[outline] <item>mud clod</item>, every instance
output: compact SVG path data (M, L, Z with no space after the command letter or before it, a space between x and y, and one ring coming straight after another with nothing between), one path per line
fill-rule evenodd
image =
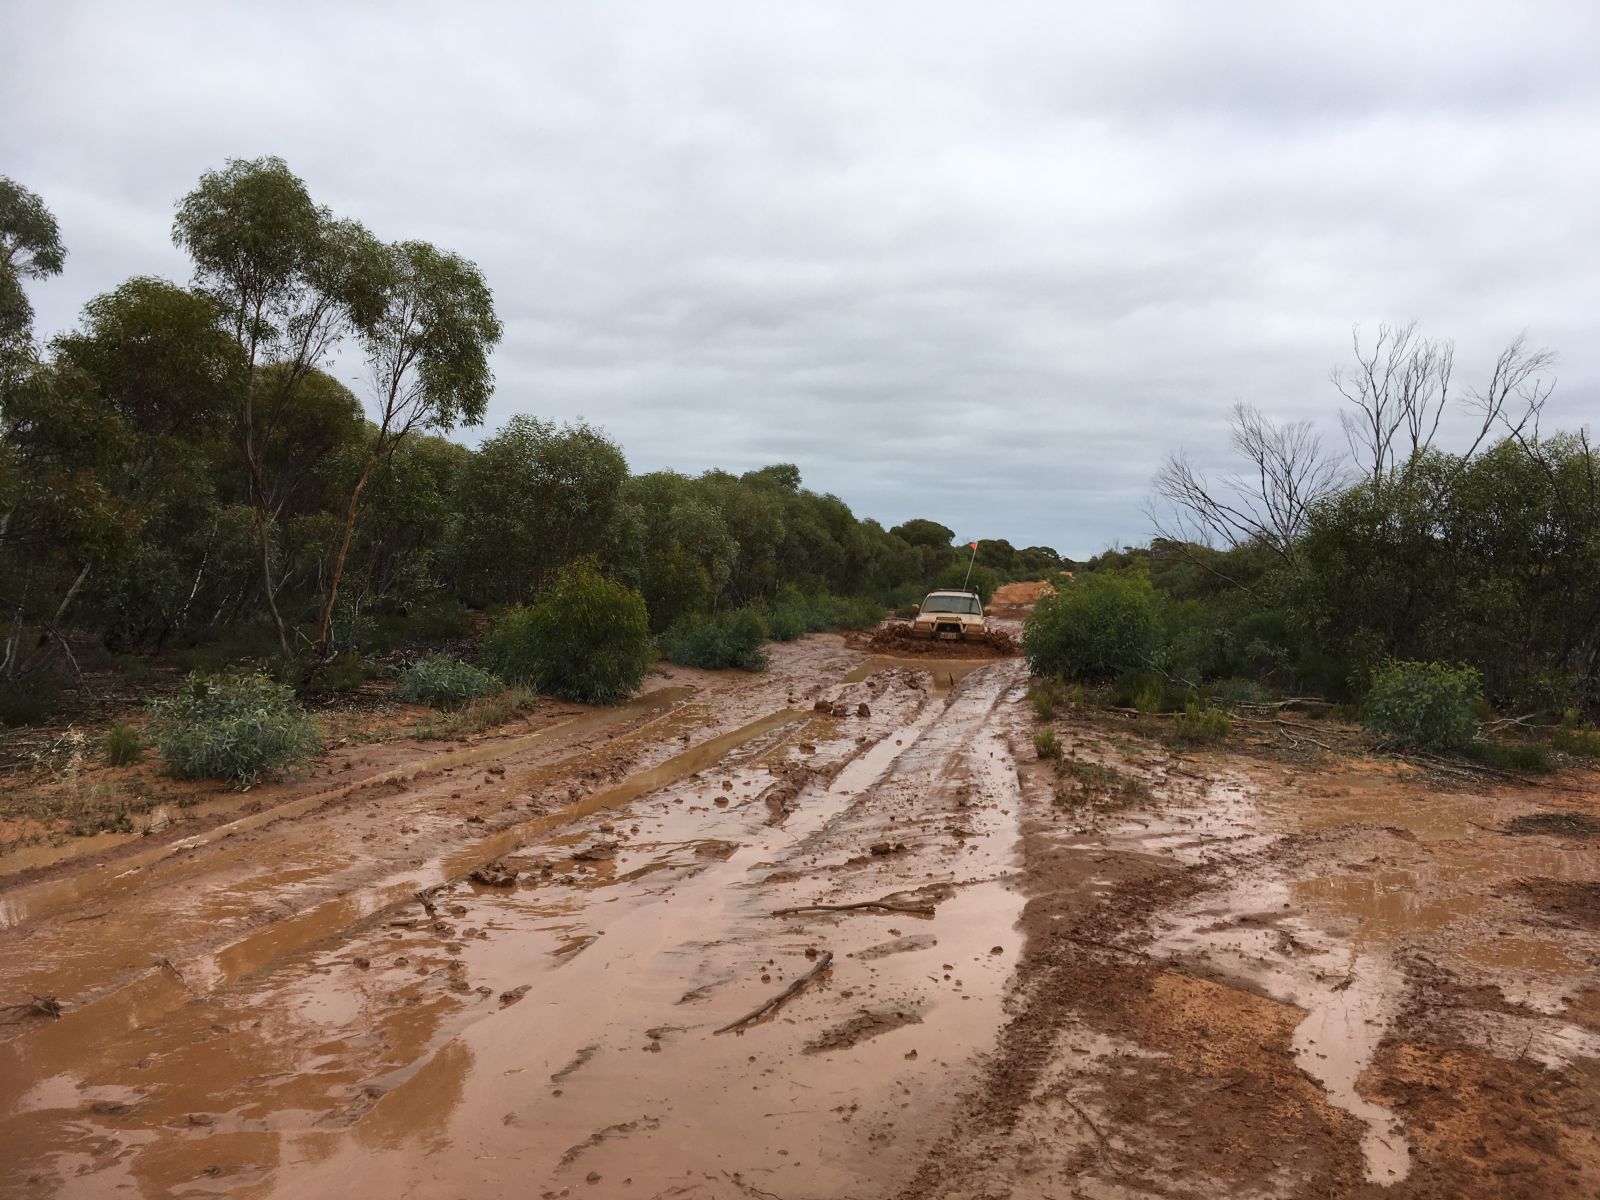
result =
M515 885L520 873L502 860L495 860L473 870L468 876L469 881L482 885L497 887L509 887Z

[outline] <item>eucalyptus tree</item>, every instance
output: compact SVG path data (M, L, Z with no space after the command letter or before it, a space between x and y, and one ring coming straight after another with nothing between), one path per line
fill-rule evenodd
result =
M487 438L465 466L456 487L456 517L451 552L458 585L479 601L522 601L537 593L556 569L577 558L604 551L629 471L620 448L601 430L582 422L560 426L525 415L516 415L494 436Z
M250 502L254 508L263 597L274 623L283 654L290 654L287 634L277 604L271 549L271 484L259 455L260 440L272 435L299 387L350 330L368 335L383 315L389 254L358 222L337 219L312 201L304 183L276 156L249 160L230 160L222 170L205 172L195 189L179 202L172 240L192 257L197 283L218 303L226 326L244 352L250 380L238 391L239 434ZM269 389L257 386L256 369L265 362L280 366Z
M0 354L9 356L27 345L32 326L32 307L23 286L23 280L38 280L61 274L66 252L61 242L57 222L38 195L7 177L0 176Z
M317 653L326 656L339 585L366 487L379 464L388 460L406 436L416 430L447 431L459 424L481 424L494 384L488 356L502 335L491 292L477 266L465 258L423 242L407 241L382 248L377 306L359 330L377 406L375 426L364 464L348 498L341 538L333 563L318 626Z

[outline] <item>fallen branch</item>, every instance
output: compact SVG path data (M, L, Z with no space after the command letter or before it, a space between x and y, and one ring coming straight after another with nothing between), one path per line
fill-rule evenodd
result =
M1111 1150L1112 1148L1107 1138L1082 1108L1069 1097L1063 1097L1066 1104L1078 1115L1094 1134L1105 1150Z
M755 1023L774 1012L806 987L811 981L830 968L834 956L831 951L823 951L810 971L791 982L788 987L755 1010L714 1031L718 1034L742 1029Z
M1333 753L1334 747L1304 732L1304 727L1298 722L1288 722L1281 719L1274 719L1273 725L1293 729L1298 736L1328 751Z
M864 910L874 910L897 913L933 917L936 912L935 906L899 905L886 900L878 900L838 904L818 904L795 906L773 910L772 915L776 916L797 914L811 912L830 912Z

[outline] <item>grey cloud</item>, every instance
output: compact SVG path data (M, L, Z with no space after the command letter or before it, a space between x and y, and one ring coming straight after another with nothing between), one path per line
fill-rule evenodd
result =
M1520 329L1562 353L1553 424L1587 421L1600 398L1596 262L1600 246L1600 9L1583 2L1524 5L1193 5L1177 1L1087 8L1055 4L281 5L260 7L23 3L9 13L19 51L1 85L0 168L41 192L59 215L71 254L67 275L37 291L43 333L72 324L83 301L133 273L185 274L167 236L173 204L201 171L231 156L281 153L324 202L388 237L428 237L477 259L488 275L507 326L490 428L519 411L606 425L639 469L743 469L782 459L885 525L926 514L969 534L1056 545L1076 555L1149 534L1142 502L1162 454L1183 444L1205 463L1225 462L1225 413L1238 398L1338 436L1328 368L1346 355L1351 324L1414 317L1458 340L1464 377Z

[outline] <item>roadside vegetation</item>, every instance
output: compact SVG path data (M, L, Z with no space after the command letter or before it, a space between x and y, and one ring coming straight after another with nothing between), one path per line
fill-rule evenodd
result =
M1223 476L1201 472L1182 451L1171 456L1155 479L1157 535L1148 546L1108 551L1085 563L1038 604L1026 628L1025 651L1035 676L1086 686L1100 704L1171 716L1173 736L1190 744L1225 737L1228 713L1276 714L1278 702L1301 700L1310 713L1358 719L1375 743L1406 752L1459 754L1498 770L1539 772L1559 759L1600 757L1600 456L1586 432L1544 432L1539 422L1552 387L1550 354L1515 339L1500 353L1479 385L1463 392L1454 376L1455 347L1407 325L1356 336L1354 369L1335 372L1349 454L1326 448L1308 423L1277 424L1248 406L1236 407L1229 422L1239 470ZM1467 436L1456 450L1435 444L1435 431L1467 424ZM1043 720L1052 702L1036 683L1033 704Z
M43 197L0 177L0 753L8 730L125 716L128 696L178 692L158 713L158 755L176 772L242 780L301 761L313 743L283 704L324 707L374 691L436 708L429 731L487 720L500 684L604 703L635 690L657 657L698 666L761 670L768 642L876 624L888 610L913 605L934 584L960 583L968 556L949 528L922 518L888 529L803 484L790 463L743 472L632 474L620 447L597 427L515 416L472 449L447 435L483 422L494 383L489 359L502 334L491 288L478 266L445 248L414 240L383 243L356 221L318 205L286 163L272 157L223 163L179 200L171 235L191 268L182 282L140 274L88 302L74 331L38 342L27 287L68 267L66 242ZM282 687L255 735L233 718L225 738L183 679L249 672ZM972 584L987 596L1000 581L1050 576L1066 566L1053 549L981 542ZM335 354L364 363L370 384L359 397L329 371ZM139 736L118 732L103 748L107 763L132 761Z

